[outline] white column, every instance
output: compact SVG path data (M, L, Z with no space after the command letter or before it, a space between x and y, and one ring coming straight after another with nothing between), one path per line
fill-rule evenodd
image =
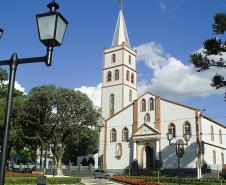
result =
M161 159L159 157L159 140L156 140L156 160L157 160Z
M137 145L136 147L136 141L134 139L133 144L133 160L136 160L136 156L137 158L136 153L136 149Z

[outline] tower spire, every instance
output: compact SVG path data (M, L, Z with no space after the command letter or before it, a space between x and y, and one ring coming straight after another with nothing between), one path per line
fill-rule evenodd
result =
M127 30L123 14L122 8L123 4L123 0L119 0L120 4L120 10L116 26L113 39L112 43L112 47L114 47L120 45L124 42L128 47L130 47L130 43Z

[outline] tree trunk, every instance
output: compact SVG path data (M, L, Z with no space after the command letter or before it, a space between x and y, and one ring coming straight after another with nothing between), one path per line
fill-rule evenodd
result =
M56 160L56 167L57 175L59 176L63 176L64 174L63 175L62 164L61 159L62 158Z
M42 163L43 149L43 145L41 143L40 154L40 169L42 169Z
M62 159L64 151L64 147L65 149L64 145L63 147L58 149L58 150L54 152L55 161L55 165L56 171L58 176L63 176L62 163Z

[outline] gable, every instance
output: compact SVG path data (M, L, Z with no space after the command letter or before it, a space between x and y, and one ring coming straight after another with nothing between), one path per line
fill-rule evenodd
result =
M138 129L134 134L133 136L137 136L152 135L157 135L161 133L159 132L155 129L151 127L144 123L144 124L139 127L141 128L138 128Z

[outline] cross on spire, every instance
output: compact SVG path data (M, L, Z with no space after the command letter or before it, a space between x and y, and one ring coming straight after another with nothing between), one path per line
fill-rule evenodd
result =
M123 4L123 0L119 0L120 4L120 8L122 11Z

